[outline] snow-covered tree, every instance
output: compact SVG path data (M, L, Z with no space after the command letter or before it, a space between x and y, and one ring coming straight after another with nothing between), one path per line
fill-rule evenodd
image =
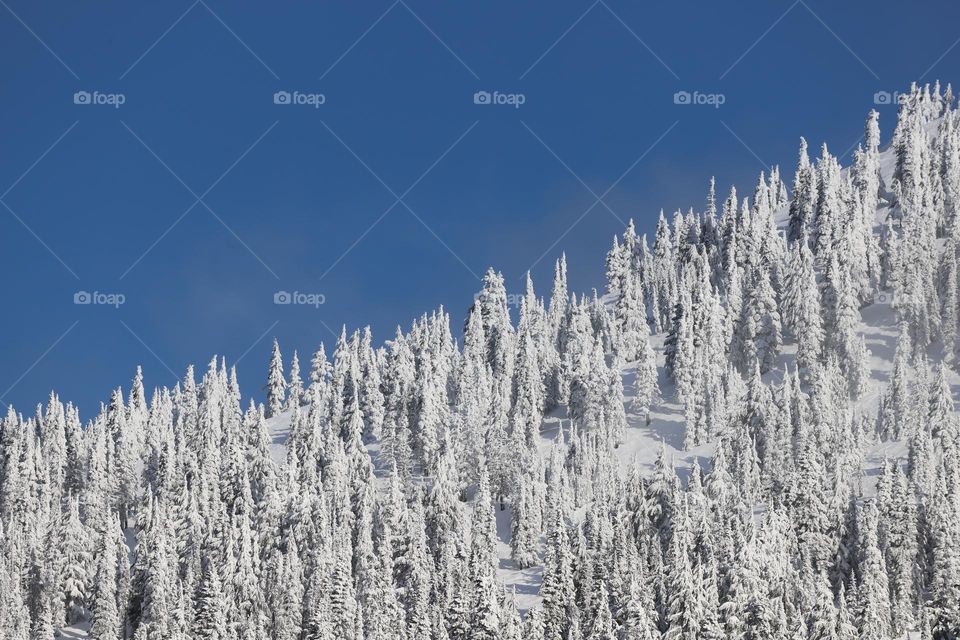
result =
M268 373L267 384L266 388L267 394L267 417L272 417L279 414L282 410L285 403L287 383L284 378L284 373L282 359L278 342L274 339L273 348Z

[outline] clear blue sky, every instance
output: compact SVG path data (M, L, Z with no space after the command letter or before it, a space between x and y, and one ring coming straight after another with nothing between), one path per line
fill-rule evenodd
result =
M603 253L630 216L642 231L652 231L658 211L701 206L710 174L724 193L731 183L750 190L764 164L781 164L792 175L799 135L841 154L854 146L876 92L905 89L911 80L958 80L960 5L938 2L662 2L597 1L445 3L414 0L321 3L131 2L59 3L2 0L0 10L0 249L5 307L0 315L0 400L27 414L53 389L80 405L85 419L143 364L148 387L173 384L190 361L202 369L214 352L237 361L244 392L259 395L272 336L279 337L285 356L334 342L332 331L371 324L378 343L416 316L444 304L459 326L487 265L503 271L513 291L531 266L540 294L548 294L554 259L565 249L574 291L603 287ZM724 94L723 106L673 104L676 91ZM323 306L273 304L276 291L323 294ZM124 295L123 306L73 304L77 291ZM324 94L324 105L273 103L276 91ZM523 94L523 105L473 103L476 91ZM120 93L124 104L74 104L79 90L107 103ZM884 140L889 136L895 107L879 106Z

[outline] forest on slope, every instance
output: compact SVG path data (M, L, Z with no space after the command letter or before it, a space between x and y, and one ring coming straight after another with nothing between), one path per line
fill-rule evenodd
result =
M878 114L869 112L861 145L845 169L824 145L814 161L804 140L789 189L778 168L761 177L748 198L732 189L721 202L711 179L704 207L661 217L651 241L628 226L606 255L606 293L569 293L566 260L559 258L549 300L537 295L530 277L514 323L502 275L489 270L461 333L441 307L377 346L369 330L342 333L329 359L322 344L302 372L296 353L286 365L276 342L267 373L267 402L244 405L236 371L216 356L200 377L189 366L179 385L146 393L141 372L88 422L54 393L30 415L10 409L0 423L0 636L14 640L83 637L106 639L442 640L869 639L960 637L960 427L954 401L959 379L957 258L960 235L960 117L950 86L914 86L904 99L889 144L882 148Z

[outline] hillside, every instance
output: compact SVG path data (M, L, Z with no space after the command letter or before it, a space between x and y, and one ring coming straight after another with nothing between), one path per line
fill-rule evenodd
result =
M607 253L605 295L568 292L566 259L559 257L549 298L538 295L530 279L517 311L510 308L502 274L489 270L461 336L443 309L424 315L380 345L368 330L341 333L330 359L322 344L302 373L296 354L287 365L276 341L267 371L267 403L244 405L236 371L214 357L199 382L191 366L175 389L156 389L148 403L139 370L126 396L121 389L88 424L55 394L29 418L10 410L0 426L0 630L11 638L85 637L182 638L529 640L708 638L951 638L960 633L960 426L956 411L960 314L957 265L960 236L960 117L949 88L914 86L883 149L876 111L867 116L863 143L847 168L824 147L813 161L803 140L790 187L778 168L761 177L749 197L733 188L721 202L712 179L703 206L660 219L650 240L629 224Z

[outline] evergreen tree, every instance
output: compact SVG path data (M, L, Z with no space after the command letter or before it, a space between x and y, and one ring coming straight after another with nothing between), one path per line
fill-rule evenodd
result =
M204 567L195 598L194 622L192 629L193 637L209 640L225 640L230 637L227 624L226 615L227 605L224 601L224 596L219 576L214 563L208 561Z
M304 393L302 380L300 376L300 367L296 350L294 352L291 363L289 375L289 379L287 383L287 389L286 408L292 408L300 405Z
M104 534L98 553L98 565L96 575L96 594L93 606L93 619L89 635L95 640L120 640L123 636L123 630L120 612L120 603L125 602L118 598L116 557L113 552L110 536Z
M284 379L284 374L281 354L276 338L273 343L273 348L270 362L266 389L267 391L267 418L272 417L279 414L282 410L285 403L286 391L287 384Z
M63 602L67 622L79 621L85 614L90 601L90 553L86 546L89 539L89 533L80 520L79 511L79 501L75 498L68 500L68 510L63 519L61 538L61 546L58 556L62 563L62 588Z
M819 292L817 288L813 259L804 237L795 243L790 263L788 267L783 296L783 317L785 325L797 340L797 360L800 367L808 369L819 360L824 339Z

